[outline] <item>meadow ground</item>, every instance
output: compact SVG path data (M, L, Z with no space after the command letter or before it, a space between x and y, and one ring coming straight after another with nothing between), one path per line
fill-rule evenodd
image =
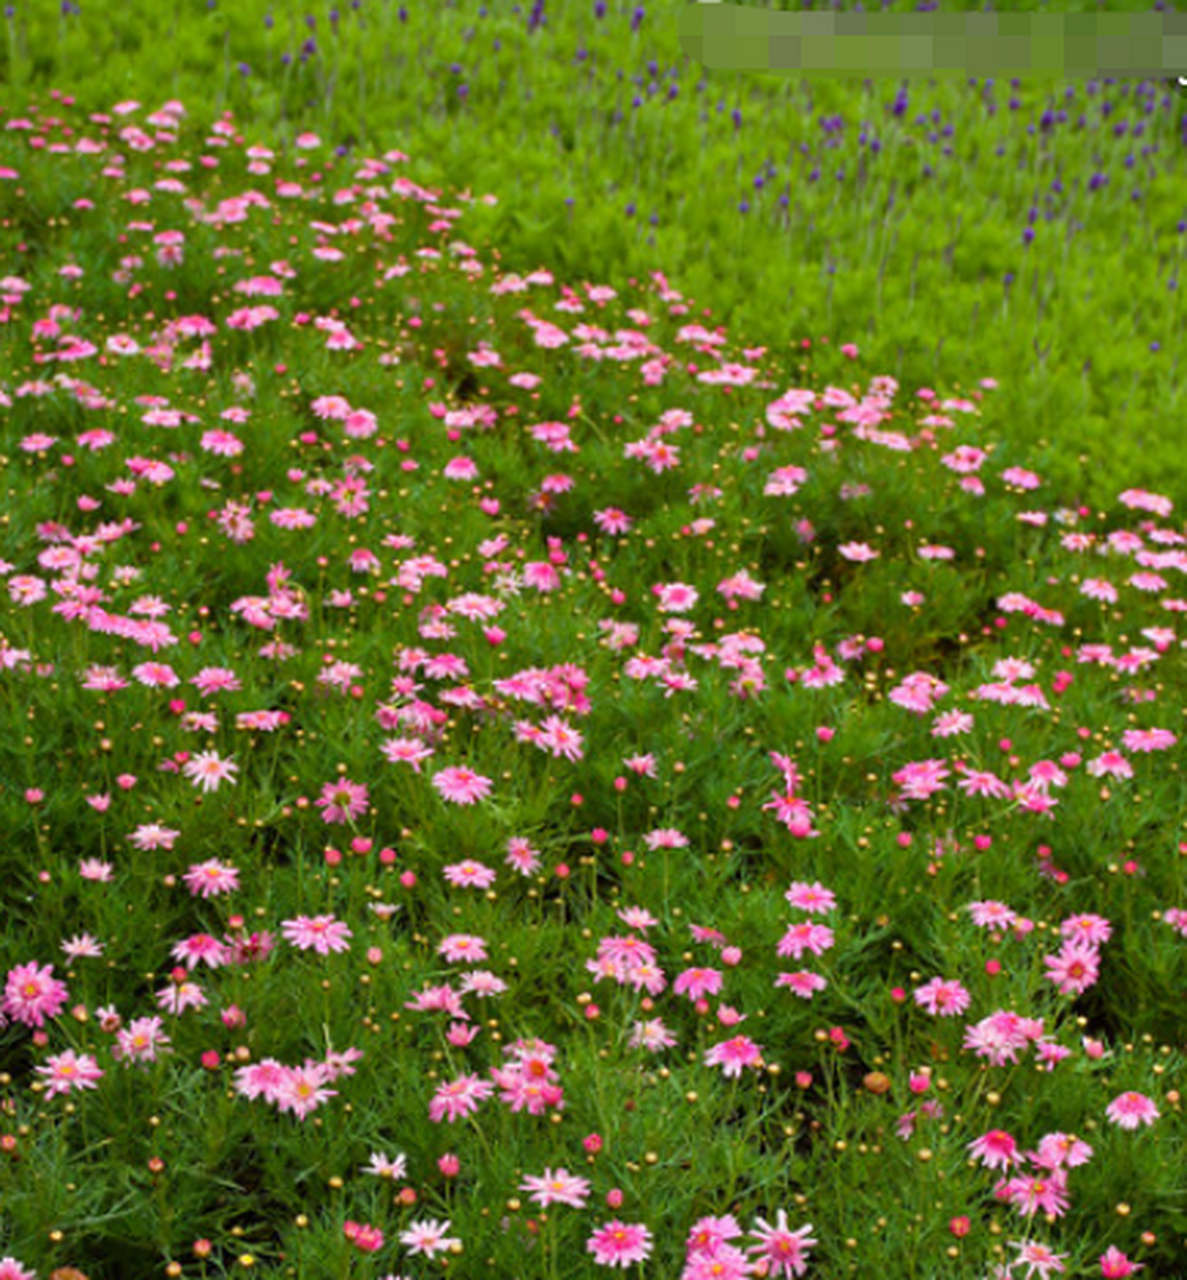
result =
M1187 921L1181 758L1184 532L1176 274L1185 220L1181 97L1164 84L847 84L701 75L655 5L405 10L364 1L323 15L185 6L108 23L76 6L10 13L0 136L0 578L0 822L0 1276L515 1277L983 1277L1181 1275L1187 1248L1181 1097Z

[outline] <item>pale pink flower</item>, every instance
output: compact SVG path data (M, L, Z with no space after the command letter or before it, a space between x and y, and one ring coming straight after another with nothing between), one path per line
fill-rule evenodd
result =
M435 1220L425 1220L412 1223L409 1228L400 1235L400 1243L406 1246L412 1255L421 1254L429 1258L450 1250L461 1245L461 1240L447 1236L451 1226L450 1220L439 1222Z
M223 781L234 783L238 767L230 758L223 760L214 751L196 754L182 766L182 773L205 792L215 792Z
M100 958L103 954L103 945L89 934L85 933L62 942L61 949L71 961L84 958Z
M1096 947L1104 944L1112 935L1112 929L1108 920L1098 915L1086 913L1066 918L1060 925L1060 934L1064 938L1089 947Z
M629 1044L633 1048L644 1048L653 1053L675 1046L678 1041L660 1019L634 1022Z
M1046 1246L1040 1243L1031 1241L1027 1242L1016 1241L1011 1242L1011 1246L1020 1250L1019 1257L1013 1265L1024 1263L1028 1266L1026 1280L1031 1280L1037 1271L1043 1280L1047 1280L1050 1271L1064 1272L1063 1260L1069 1255L1057 1255Z
M174 843L181 833L177 830L166 828L156 823L140 825L128 838L130 843L140 850L154 850L158 848L169 850L173 848Z
M399 1152L394 1159L390 1159L386 1154L376 1152L371 1155L369 1164L363 1171L379 1177L391 1180L398 1180L404 1177L407 1165L407 1157Z

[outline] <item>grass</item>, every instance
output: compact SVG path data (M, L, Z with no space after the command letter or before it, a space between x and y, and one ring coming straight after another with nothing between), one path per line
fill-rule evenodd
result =
M1154 430L1174 413L1175 296L1139 264L1174 273L1177 98L1160 86L1075 88L1090 124L1019 125L1059 89L915 85L900 116L887 83L789 85L748 77L698 90L690 66L633 108L631 75L678 57L657 9L494 14L445 7L417 15L366 3L332 21L246 7L13 15L0 157L3 335L0 537L0 905L0 1275L343 1276L593 1276L617 1261L637 1275L970 1276L1174 1274L1184 1251L1181 991L1187 930L1181 783L1183 502L1175 441ZM1017 241L1040 171L1058 174L1067 199L1026 250ZM1128 199L1118 117L1145 124L1144 198ZM149 95L145 58L171 58L182 112ZM865 172L849 200L799 170Z

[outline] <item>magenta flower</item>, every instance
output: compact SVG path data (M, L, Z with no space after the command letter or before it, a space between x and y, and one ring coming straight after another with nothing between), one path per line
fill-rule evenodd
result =
M834 909L836 905L835 895L818 882L809 885L802 882L793 882L784 896L789 903L796 907L814 914L824 914Z
M1061 994L1076 996L1095 984L1099 975L1099 956L1095 948L1078 943L1067 943L1058 954L1045 956L1044 963L1049 971L1045 976L1056 984Z
M1112 1245L1099 1257L1101 1274L1107 1280L1120 1280L1144 1268L1145 1264L1131 1262L1125 1254Z
M439 1087L430 1103L429 1116L434 1123L439 1123L444 1119L451 1123L458 1119L474 1113L482 1101L486 1100L494 1091L494 1085L481 1079L476 1075L466 1075Z
M745 1036L740 1035L711 1047L705 1054L704 1061L707 1066L720 1065L727 1077L739 1077L744 1067L760 1067L762 1063L762 1047Z
M672 988L675 995L687 995L690 1000L696 1001L707 995L717 994L722 988L722 972L709 968L693 968L684 971L676 978Z
M1152 1100L1139 1092L1129 1091L1118 1096L1106 1109L1106 1115L1110 1121L1127 1130L1134 1130L1142 1124L1151 1125L1159 1118L1160 1113Z
M450 767L442 770L433 776L433 785L437 787L443 799L453 803L468 805L485 798L489 795L492 784L491 779L484 777L465 767Z
M968 1149L972 1155L989 1168L1006 1168L1018 1159L1018 1150L1016 1140L1007 1132L997 1128L968 1144Z
M587 1241L587 1251L593 1253L595 1261L598 1265L624 1268L646 1259L652 1251L652 1235L646 1226L641 1224L627 1224L617 1220L613 1220L597 1229Z
M381 1249L386 1241L381 1228L368 1224L360 1224L347 1219L343 1228L345 1236L360 1250L366 1252L375 1252Z
M2 1012L27 1026L41 1028L46 1017L55 1017L64 1005L68 995L66 985L53 978L53 964L38 968L36 961L12 969L7 976Z
M937 977L914 991L914 997L917 1003L933 1016L953 1016L958 1015L968 1008L971 998L966 989L957 981L944 979Z
M767 1263L767 1276L803 1275L807 1269L807 1263L803 1253L818 1242L808 1234L814 1228L809 1224L794 1232L789 1230L785 1210L778 1210L774 1227L762 1218L755 1218L755 1228L750 1234L760 1242L746 1251L757 1255Z
M238 869L232 866L223 864L215 858L202 863L191 866L183 878L192 895L207 898L235 890L239 888Z
M349 950L348 940L352 935L350 929L331 915L313 917L303 916L282 922L282 931L287 941L300 950L312 949L323 955L327 955L331 952L344 952Z
M817 956L832 948L835 939L833 931L826 926L809 922L801 922L789 927L777 946L777 954L782 957L789 957L799 960L806 950Z
M81 1089L93 1089L97 1087L96 1083L105 1074L98 1066L95 1057L86 1054L78 1055L71 1049L47 1059L47 1065L35 1068L37 1073L48 1078L49 1082L46 1092L47 1098Z
M325 783L321 796L314 804L323 810L322 817L327 824L334 824L352 822L366 813L368 805L368 790L364 785L351 782L346 779L341 779L336 782Z
M273 1087L273 1100L281 1112L292 1111L301 1120L330 1098L336 1096L336 1091L323 1087L329 1076L328 1068L322 1063L309 1063L301 1067L282 1068L283 1074L278 1082Z

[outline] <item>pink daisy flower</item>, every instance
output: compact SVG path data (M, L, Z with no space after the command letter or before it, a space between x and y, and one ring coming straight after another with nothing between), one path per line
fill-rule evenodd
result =
M368 791L365 785L354 783L344 778L334 782L326 783L323 788L321 797L315 802L316 807L321 808L323 821L329 824L352 822L366 813L368 804Z
M803 970L792 973L778 973L775 983L776 987L787 987L797 996L804 999L811 999L817 991L823 990L827 985L827 981L823 976L807 970Z
M336 1091L323 1087L328 1077L326 1065L318 1063L310 1063L300 1067L284 1068L282 1078L273 1087L272 1098L281 1112L291 1111L301 1120L330 1098L336 1096Z
M216 858L203 863L192 865L183 878L192 895L207 898L239 889L238 868L219 862Z
M497 874L495 870L476 860L467 859L460 863L448 865L444 869L444 877L450 884L461 887L487 888L494 883Z
M834 946L834 932L826 926L807 922L802 922L789 927L777 946L777 954L782 957L789 957L799 960L806 950L817 956Z
M1059 1217L1066 1211L1069 1202L1066 1193L1067 1172L1061 1169L1039 1176L1021 1175L1000 1184L995 1190L1006 1198L1025 1216L1029 1217L1040 1211Z
M158 1016L135 1018L128 1028L122 1028L116 1032L117 1042L112 1048L112 1056L118 1061L123 1061L126 1066L134 1062L153 1062L157 1060L158 1049L167 1049L171 1042L169 1036L163 1032L162 1021Z
M1061 994L1078 995L1096 983L1099 975L1099 957L1097 951L1089 946L1072 943L1064 946L1058 954L1046 956L1043 961L1048 970L1046 977L1057 985Z
M538 871L541 865L539 854L531 846L527 839L520 837L513 837L507 841L505 862L523 876L529 876Z
M529 1197L543 1209L554 1203L564 1204L579 1209L585 1207L591 1184L586 1180L568 1173L563 1167L554 1171L546 1167L542 1177L526 1177L520 1185L520 1190L529 1193Z
M441 770L433 776L433 782L444 799L453 803L468 805L485 798L489 795L492 784L490 779L482 776L465 767L452 767Z
M16 1259L10 1256L0 1257L0 1280L36 1280L35 1271L25 1269Z
M934 1016L955 1016L967 1009L971 1001L969 993L958 981L942 979L938 977L913 992L916 1002Z
M1112 935L1112 927L1108 920L1098 915L1086 913L1066 918L1060 925L1060 934L1065 940L1087 947L1097 947L1107 942Z
M814 914L823 914L834 909L836 905L835 895L818 882L811 885L801 882L793 882L784 896L791 905Z
M678 1038L672 1035L661 1019L652 1019L647 1021L637 1021L633 1023L633 1028L629 1043L631 1048L644 1048L654 1053L675 1046Z
M1012 1163L1016 1163L1018 1158L1018 1150L1016 1141L1008 1132L995 1128L969 1144L967 1150L987 1167L1005 1169Z
M726 1077L739 1077L744 1067L760 1067L762 1063L762 1047L745 1036L739 1035L711 1047L704 1055L704 1064L721 1066Z
M182 940L173 947L171 953L174 959L184 963L191 972L200 963L205 963L212 968L217 968L224 964L229 957L229 950L222 942L210 935L199 933Z
M755 1226L750 1234L760 1243L747 1250L752 1254L757 1254L767 1265L767 1275L781 1276L802 1275L807 1271L807 1262L804 1256L806 1250L818 1242L809 1235L813 1227L809 1224L794 1232L789 1230L785 1210L778 1210L774 1227L759 1216L755 1221Z
M65 984L53 978L53 965L38 967L35 961L12 969L7 976L4 999L2 1007L4 1013L27 1026L41 1028L46 1017L55 1017L66 1002L68 993Z
M1106 1109L1106 1116L1112 1122L1127 1130L1134 1130L1143 1124L1151 1125L1160 1117L1160 1113L1152 1100L1143 1094L1133 1091L1126 1091L1112 1101Z
M691 1229L686 1244L686 1249L689 1254L705 1254L712 1256L718 1248L741 1235L742 1230L736 1219L731 1214L721 1217L707 1216L698 1220Z
M227 781L234 783L238 767L230 758L223 760L213 751L196 754L182 766L182 773L206 793L216 791L222 782Z
M494 1085L472 1074L460 1077L439 1087L429 1105L429 1119L438 1124L444 1119L450 1123L476 1112L478 1106L494 1092Z
M1046 1246L1034 1241L1025 1242L1015 1241L1010 1244L1021 1251L1014 1265L1025 1263L1028 1267L1026 1280L1031 1280L1037 1271L1042 1280L1047 1280L1050 1271L1064 1272L1063 1260L1069 1255L1057 1255Z
M438 947L438 951L450 964L462 961L482 961L488 958L484 939L472 935L456 934L445 937Z
M331 952L344 952L349 950L348 940L352 935L350 929L331 915L313 917L303 916L282 922L282 931L287 941L300 950L312 949L323 955L327 955Z
M1101 1275L1108 1280L1127 1277L1140 1270L1145 1268L1145 1264L1131 1262L1126 1255L1115 1246L1111 1245L1105 1253L1099 1257Z
M277 1091L284 1082L287 1069L274 1059L269 1058L237 1069L234 1075L235 1089L240 1095L250 1100L262 1097L268 1102L274 1102Z
M400 1242L414 1255L418 1253L430 1258L461 1245L461 1240L447 1236L451 1226L450 1220L439 1222L435 1220L413 1222L408 1229L399 1236Z
M37 1073L47 1078L49 1082L46 1091L46 1098L81 1089L93 1089L97 1087L96 1083L105 1074L98 1066L95 1057L86 1054L78 1055L71 1049L47 1059L47 1065L35 1068Z
M683 971L675 980L673 987L674 994L688 996L690 1000L695 1001L706 995L718 994L722 986L722 973L713 969L694 968Z
M625 1224L618 1220L612 1220L597 1229L587 1241L586 1250L592 1253L598 1265L624 1268L643 1261L649 1256L652 1250L652 1234L644 1224Z
M728 1244L722 1244L712 1253L694 1253L688 1259L680 1275L680 1280L743 1280L754 1273L751 1263L744 1252Z

